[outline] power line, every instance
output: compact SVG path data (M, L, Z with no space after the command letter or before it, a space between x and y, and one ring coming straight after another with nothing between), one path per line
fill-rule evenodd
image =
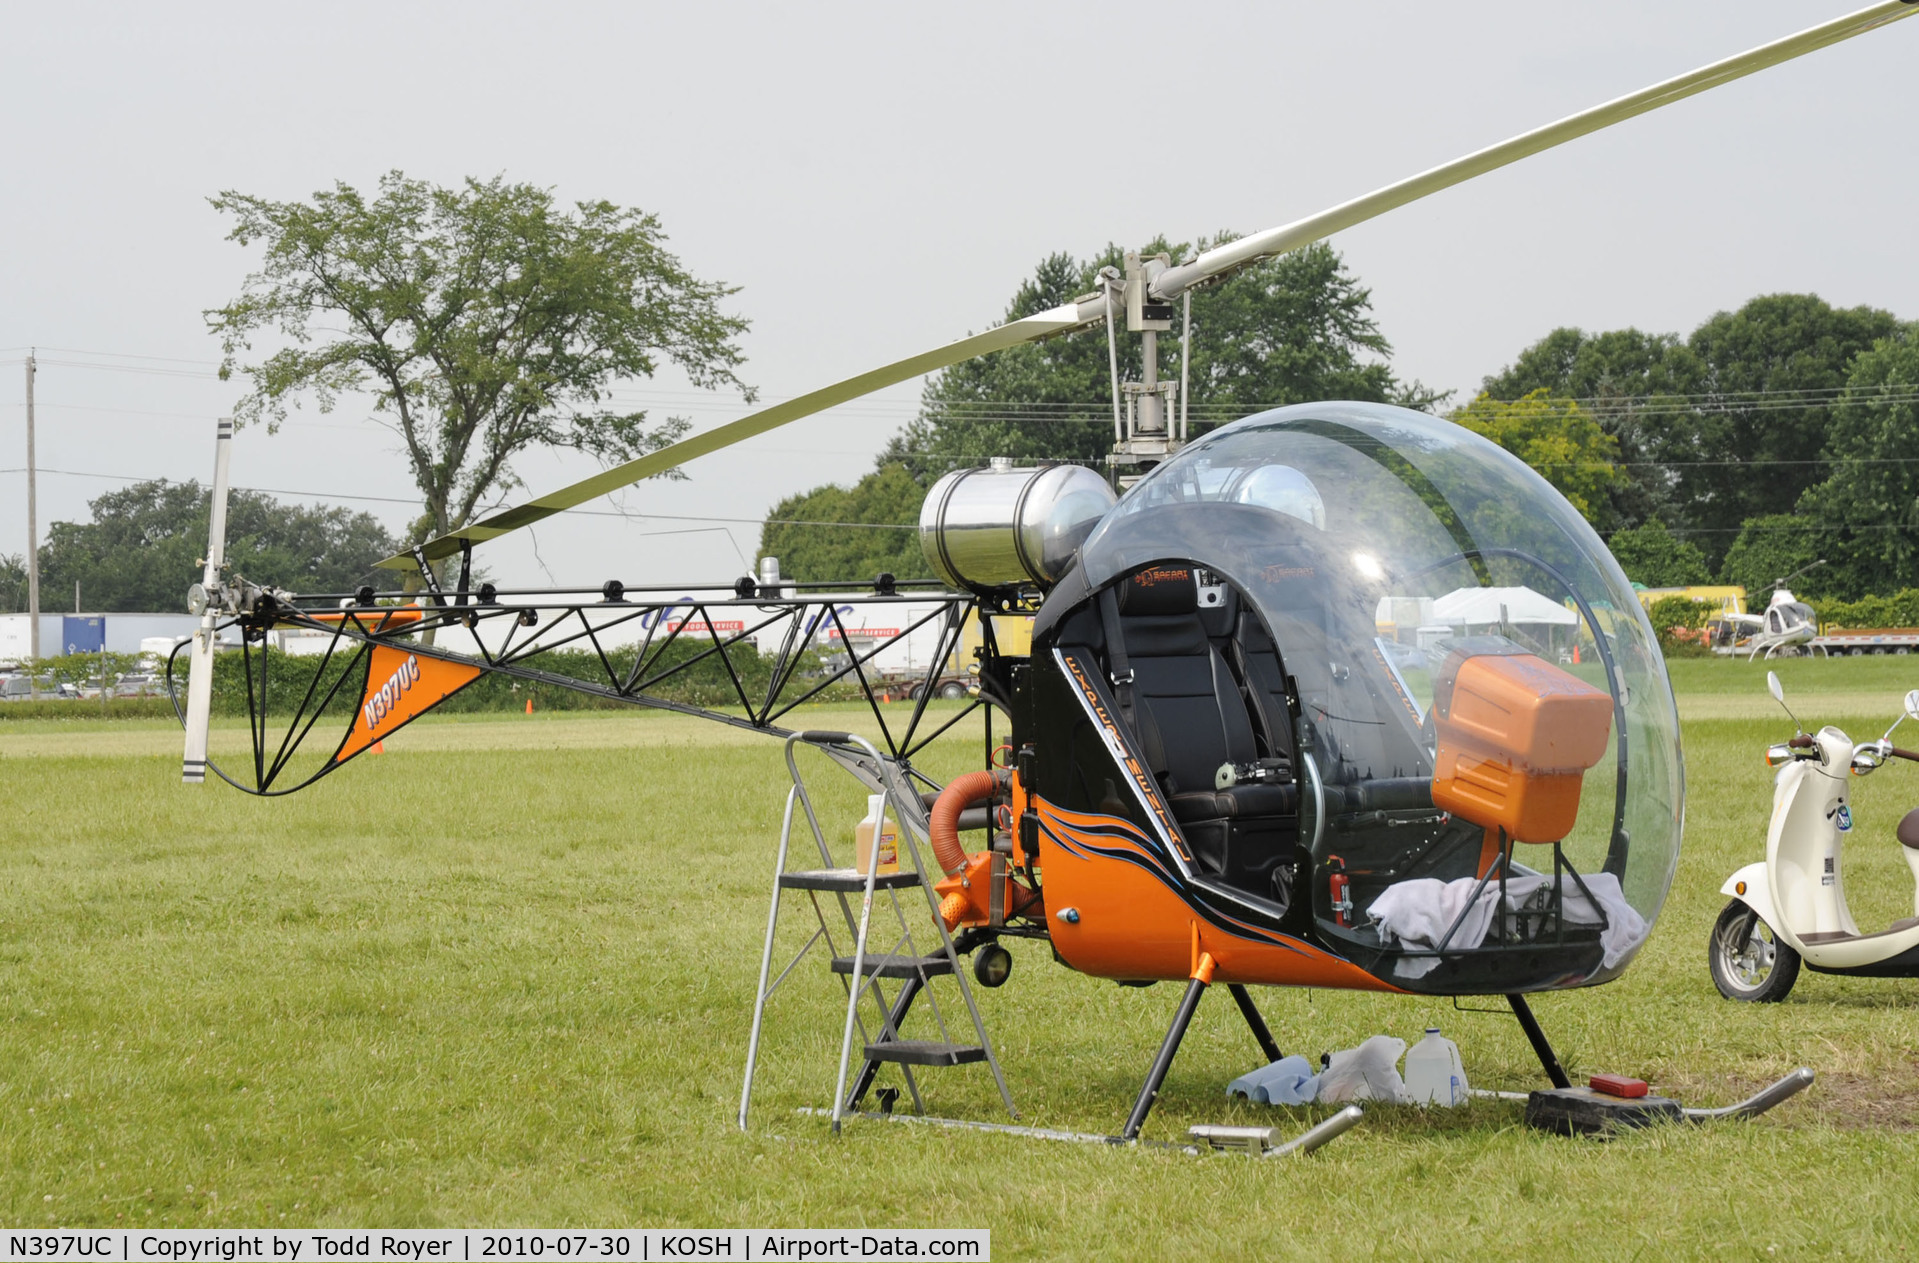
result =
M38 349L50 350L66 354L74 354L116 359L128 359L163 363L186 364L203 367L218 368L218 362L129 353L97 351L78 348L58 347L42 347Z
M917 529L918 523L897 524L823 521L800 519L726 517L609 510L572 509L570 513L578 516L615 518L631 522L648 520L683 521L749 525L765 524L866 529ZM235 486L232 490L310 499L399 504L419 507L419 499L286 489ZM159 481L174 481L174 485L182 485L178 480L143 478L86 471L61 470L40 466L38 473L132 483ZM0 468L0 475L24 472L24 467ZM183 481L197 482L197 478Z

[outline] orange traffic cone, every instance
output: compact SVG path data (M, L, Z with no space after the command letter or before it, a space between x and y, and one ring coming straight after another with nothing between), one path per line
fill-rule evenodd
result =
M525 712L529 716L533 714L533 701L531 697L528 697L526 701Z
M371 752L376 755L384 753L384 749L383 740L376 740L372 747Z

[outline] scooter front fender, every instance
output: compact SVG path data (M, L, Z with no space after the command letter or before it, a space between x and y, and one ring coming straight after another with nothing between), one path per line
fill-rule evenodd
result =
M1722 893L1747 904L1770 927L1776 937L1784 939L1797 951L1800 945L1785 925L1773 898L1766 864L1762 861L1752 864L1733 873L1722 886Z

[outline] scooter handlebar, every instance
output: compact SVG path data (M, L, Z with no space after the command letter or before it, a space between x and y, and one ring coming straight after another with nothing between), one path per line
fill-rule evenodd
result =
M1797 750L1813 748L1815 744L1815 739L1812 735L1801 733L1793 737L1786 743L1789 748Z
M1889 747L1888 754L1892 757L1919 762L1919 752L1904 749L1896 747Z

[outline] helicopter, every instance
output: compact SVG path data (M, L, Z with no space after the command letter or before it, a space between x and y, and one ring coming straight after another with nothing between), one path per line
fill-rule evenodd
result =
M1168 981L1186 988L1119 1138L1137 1139L1205 991L1226 985L1264 1053L1281 1055L1247 988L1301 986L1449 997L1504 996L1554 1087L1571 1084L1525 996L1610 982L1628 968L1656 922L1677 865L1684 815L1684 771L1675 705L1656 638L1622 571L1585 519L1536 472L1485 438L1429 414L1378 404L1331 402L1280 407L1192 436L1186 410L1192 290L1532 154L1914 14L1910 0L1888 0L1514 137L1303 219L1175 260L1129 252L1090 295L776 404L415 546L380 564L409 582L348 593L296 594L247 582L221 561L232 423L219 430L208 561L188 605L203 621L189 643L183 780L203 784L208 771L247 793L282 796L318 781L488 674L792 737L779 721L838 681L860 685L882 738L877 747L816 733L825 752L875 790L902 780L925 788L901 822L939 859L942 920L976 953L1009 936L1043 940L1069 970L1133 985ZM1074 464L953 470L928 490L919 524L934 581L792 582L774 568L721 585L594 584L521 590L473 580L474 547L703 455L888 386L1017 344L1098 328L1141 338L1141 379L1113 383L1115 442L1106 475ZM869 673L880 643L855 650L848 609L919 610L897 630L937 629L929 686L970 624L979 628L978 696L936 726L926 686L904 720L880 710ZM238 626L251 716L251 766L223 769L206 752L216 635ZM269 730L267 637L290 627L326 637L281 736ZM916 755L975 708L985 711L986 766L942 786L917 767ZM1515 594L1479 632L1436 622L1451 597L1494 589ZM670 682L703 661L730 681L729 707L671 697ZM563 644L590 648L600 671L562 677L531 659ZM1566 663L1516 610L1535 609L1587 651ZM1027 652L1008 652L994 626L1030 617ZM987 845L968 851L958 828L968 814L989 820ZM1179 375L1162 375L1162 338L1179 326ZM846 650L824 677L810 665L835 636ZM339 735L300 755L314 732Z
M1736 637L1744 634L1737 647L1747 650L1748 662L1763 657L1794 656L1819 633L1814 610L1781 584L1775 589L1763 614L1725 615Z

